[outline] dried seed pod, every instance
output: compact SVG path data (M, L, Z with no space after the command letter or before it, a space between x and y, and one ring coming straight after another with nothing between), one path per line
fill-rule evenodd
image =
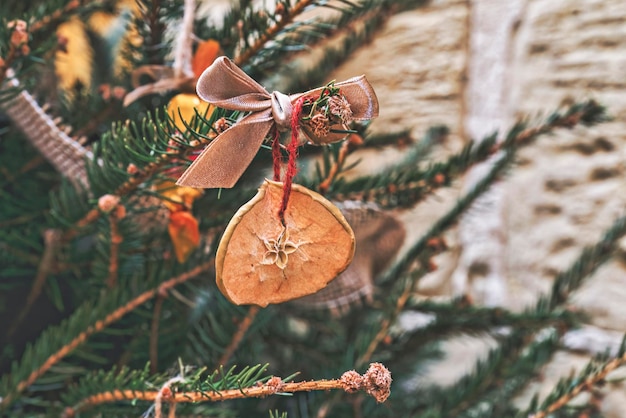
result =
M324 287L349 265L355 250L355 239L351 228L338 208L320 195L299 185L293 185L283 224L277 214L281 205L283 189L282 183L266 180L255 197L238 211L228 225L217 250L216 261L216 278L218 286L224 295L235 304L251 304L266 306L271 303L280 303L316 292Z

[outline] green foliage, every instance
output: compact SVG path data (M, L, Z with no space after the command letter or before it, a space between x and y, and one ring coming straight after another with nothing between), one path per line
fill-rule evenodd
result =
M215 403L177 404L176 415L227 417L242 416L298 417L319 416L353 416L488 417L517 416L543 410L607 367L614 358L599 355L578 376L562 381L544 401L535 400L524 413L511 402L552 356L563 333L579 324L581 317L565 308L570 294L617 252L619 240L626 234L626 218L619 218L594 245L584 250L570 268L556 275L552 291L524 313L469 305L464 299L443 303L425 302L409 297L416 284L429 272L431 258L447 249L431 243L447 232L476 199L514 168L517 152L541 135L577 125L592 125L606 121L605 108L592 101L578 103L537 120L519 122L497 141L497 134L470 143L444 160L434 162L429 154L449 132L445 126L433 127L415 144L406 131L369 135L367 123L353 126L370 150L400 144L408 148L403 159L390 168L354 180L341 177L350 167L340 161L341 143L321 148L304 146L301 154L315 169L302 171L296 181L314 190L338 167L339 175L325 193L330 200L372 202L386 210L412 209L441 188L454 185L470 167L496 155L489 173L408 245L405 252L379 278L373 303L354 307L343 315L306 309L296 301L258 311L228 303L214 284L213 259L220 234L237 209L255 194L258 182L270 166L271 152L263 147L244 177L233 190L208 191L192 205L201 236L200 246L186 262L176 261L167 225L171 213L162 202L174 203L156 188L164 181L175 180L190 160L216 136L218 119L234 123L243 115L222 109L196 116L181 132L163 108L177 91L147 96L125 108L88 90L69 101L43 81L56 46L53 34L58 24L74 14L85 18L98 10L115 11L120 2L81 2L66 11L66 1L29 3L10 1L0 4L0 57L11 49L7 21L21 17L33 24L62 10L31 33L31 52L8 63L20 82L19 89L4 83L0 91L0 106L24 88L33 88L61 114L67 124L87 135L92 158L71 163L86 165L88 177L86 185L55 172L4 115L0 119L0 321L0 415L5 417L56 416L71 409L78 416L150 416L156 405L137 395L158 392L166 385L173 393L198 392L206 394L258 386L274 376L306 380L339 378L346 370L364 371L370 361L381 361L394 373L393 395L382 406L362 394L315 392ZM194 35L218 40L225 53L232 57L251 52L241 67L269 88L298 92L327 82L328 72L374 36L391 15L424 4L420 0L312 1L305 11L334 9L325 19L291 19L298 1L280 1L282 11L241 0L215 26L197 18ZM182 2L142 1L140 14L129 19L144 42L125 51L128 66L168 63L170 46L164 28L183 15ZM417 386L410 383L434 361L446 361L441 343L458 335L490 337L494 348L452 387ZM117 195L126 213L116 217L98 207L101 196ZM430 318L426 325L405 330L398 324L403 315L418 315ZM115 80L109 67L102 70L103 82L130 87L130 75L124 72ZM300 59L311 51L320 52L317 61L304 70ZM100 404L92 400L120 390L124 396ZM50 231L59 233L57 240L47 244L43 236ZM250 323L237 345L232 343L248 319ZM574 416L580 409L562 409L559 416ZM268 40L257 48L259 38Z

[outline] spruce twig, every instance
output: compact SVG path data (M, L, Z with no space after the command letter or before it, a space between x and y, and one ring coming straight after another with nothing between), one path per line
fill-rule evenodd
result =
M567 392L551 403L542 408L535 413L529 416L529 418L546 418L550 414L557 411L563 407L581 392L590 390L597 385L602 383L606 378L608 374L620 367L626 363L626 354L622 354L621 356L606 362L591 376L584 379L579 383L571 386Z
M26 379L17 383L13 391L7 394L0 401L0 410L7 408L14 401L15 397L29 387L52 367L73 351L78 347L87 341L90 336L103 330L149 300L168 290L169 289L196 277L212 268L213 262L205 262L186 272L178 276L172 278L162 283L158 288L146 291L124 305L109 314L103 319L98 321L83 331L69 342L51 355L40 366L31 365L34 369Z
M158 370L158 349L159 327L163 304L166 297L166 293L160 293L156 298L154 305L150 333L149 349L150 369L152 374L156 374Z
M65 408L63 417L72 418L77 414L100 404L131 400L154 402L160 397L161 401L172 404L183 403L216 402L236 399L264 397L279 394L302 392L338 390L342 390L348 393L363 391L375 398L377 402L384 402L390 394L391 378L390 372L381 363L372 363L362 376L354 370L345 372L339 379L295 382L286 382L278 376L272 377L264 383L251 386L215 391L191 391L175 392L171 390L163 391L143 391L119 389L91 395L72 407Z
M594 101L589 101L575 104L561 112L556 112L546 118L545 122L533 127L528 127L522 121L512 128L504 141L498 142L495 134L476 142L471 142L460 152L450 157L445 162L433 164L425 170L416 167L414 161L408 161L380 175L363 177L337 184L329 192L332 198L339 200L354 200L377 201L385 206L412 206L442 187L449 185L453 179L461 175L474 164L484 161L499 152L505 152L504 158L508 160L507 166L511 163L518 149L531 144L538 136L552 132L558 128L571 128L578 124L591 125L605 120L604 108Z
M293 19L303 12L306 7L316 2L312 0L300 0L291 8L286 10L282 13L281 20L277 22L258 38L252 46L234 59L235 64L240 67L249 61L267 42L280 33L280 31L293 21Z
M43 290L45 284L53 264L60 238L60 230L46 230L44 233L44 251L40 260L38 269L29 294L26 300L25 305L7 332L7 337L12 336L24 319Z
M218 367L226 365L240 344L244 337L260 310L259 306L254 305L249 308L248 312L239 325L229 344L224 351L218 362Z

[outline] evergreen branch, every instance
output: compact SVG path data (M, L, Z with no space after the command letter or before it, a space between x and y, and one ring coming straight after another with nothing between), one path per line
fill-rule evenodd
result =
M166 293L164 293L157 296L154 304L152 320L150 331L149 352L150 365L150 369L151 373L155 374L158 370L158 348L159 326L162 308Z
M419 254L418 261L420 267L411 272L405 279L398 282L392 291L389 299L395 301L393 309L387 313L385 317L380 323L380 329L371 341L363 354L357 361L357 365L363 364L371 359L380 344L389 334L390 327L405 308L410 296L414 290L414 283L421 277L431 271L431 258L440 252L446 250L443 240L436 238L429 239L426 249Z
M224 351L218 362L218 366L226 365L240 344L244 337L260 310L259 306L254 305L249 308L248 312L244 318L240 323L235 334L233 336L229 344Z
M60 238L60 231L48 229L44 233L44 251L41 258L35 278L25 304L21 311L7 331L7 337L11 337L18 328L42 292L48 276L53 265Z
M500 307L486 307L470 305L464 297L449 303L436 303L429 301L409 304L407 308L436 316L432 322L414 332L411 337L422 342L428 341L434 336L440 337L448 333L456 331L461 332L477 332L481 331L488 332L497 327L509 326L518 329L538 329L548 327L552 327L560 329L571 328L579 323L580 319L576 314L568 310L553 312L531 310L519 313L514 313Z
M297 382L286 382L279 377L274 376L261 385L258 380L250 381L249 385L242 384L235 389L174 392L170 390L164 391L145 391L117 389L92 395L65 410L64 417L73 418L80 412L98 405L126 400L134 400L154 402L160 397L161 401L172 404L185 403L216 402L237 399L265 397L278 394L315 391L342 390L348 393L359 391L364 391L375 398L377 402L384 402L390 394L391 378L390 372L380 363L372 363L362 376L354 370L346 372L339 379L325 380L327 379Z
M123 240L123 237L120 233L118 225L118 220L115 210L109 215L110 235L110 241L108 276L106 280L106 284L108 288L114 288L118 281L119 259L119 250L120 244Z
M572 127L579 123L590 125L605 120L604 108L592 101L581 104L572 105L564 114L555 113L549 117L545 123L537 127L524 129L520 126L511 130L502 144L503 155L496 160L488 174L475 185L471 191L457 201L453 208L433 224L429 231L424 234L384 276L383 281L386 281L393 277L399 277L412 263L416 256L420 254L428 244L429 240L440 235L458 221L460 215L502 175L506 169L513 164L517 149L513 144L527 143L537 135L550 132L557 127ZM453 168L449 165L455 158L460 165L464 159L468 168L471 159L461 153L453 157L439 169L437 164L431 172L420 176L436 181L437 175ZM483 144L489 144L491 139L487 138L478 144L478 148L482 148ZM402 194L394 190L394 195L400 196Z
M377 201L385 206L405 206L414 205L439 188L450 184L453 179L463 174L474 164L484 161L498 152L506 153L505 159L511 160L520 147L528 145L540 135L549 133L558 128L571 128L578 124L591 125L606 120L605 109L594 101L574 104L562 113L556 112L546 118L545 122L535 127L526 127L526 123L519 123L511 129L505 140L499 143L495 134L476 142L472 141L457 154L450 157L447 161L435 164L422 171L411 158L403 163L381 174L373 176L366 176L349 181L335 184L328 193L337 200L353 200Z
M348 139L344 140L334 161L327 174L326 178L318 185L318 190L323 196L328 190L336 177L340 172L349 153L364 142L362 140L358 135L351 134Z
M602 237L595 245L584 248L579 256L569 269L558 274L554 280L550 294L541 298L537 303L536 310L553 310L558 306L565 303L570 294L581 286L585 278L592 274L601 265L609 259L615 252L618 248L618 242L626 233L626 215L617 219L605 232Z
M9 406L14 400L15 396L21 393L30 386L53 366L85 342L90 336L103 330L149 300L176 286L209 270L212 266L212 262L205 262L190 270L178 276L172 278L159 285L158 288L149 290L144 292L117 309L110 313L103 319L97 321L91 325L51 355L40 365L36 367L32 362L28 362L23 366L34 368L34 369L27 378L17 383L14 389L7 393L0 401L0 410ZM53 332L57 330L51 327L48 332ZM47 342L42 337L40 341Z
M29 31L33 33L43 29L57 21L67 19L67 15L71 14L81 7L88 3L91 0L71 0L62 8L54 11L48 15L32 23L29 27Z
M580 378L575 378L560 382L555 392L566 392L554 399L554 393L548 396L542 407L528 418L546 418L550 414L557 411L563 407L579 394L584 391L589 391L595 386L603 383L608 374L620 367L626 363L626 353L624 353L624 344L623 342L619 357L610 360L599 366L593 365L596 360L592 360L582 372ZM590 372L594 374L589 376Z
M235 64L240 67L249 61L267 42L273 38L295 18L305 10L303 9L316 2L313 0L299 0L293 7L284 11L281 16L281 19L263 33L255 42L252 46L247 49L240 55L234 59Z

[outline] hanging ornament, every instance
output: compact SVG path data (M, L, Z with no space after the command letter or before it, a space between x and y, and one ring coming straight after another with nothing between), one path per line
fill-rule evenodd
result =
M177 181L179 185L204 188L232 188L254 158L267 135L273 130L275 138L277 131L292 129L292 139L298 136L300 127L308 140L316 144L324 144L339 141L347 136L347 124L351 121L367 120L378 116L378 103L374 90L364 76L356 77L343 82L335 83L303 93L288 95L275 91L271 94L239 68L228 57L220 56L202 73L197 84L197 93L200 98L220 108L251 113L214 139Z
M282 183L266 180L255 197L239 209L227 227L218 248L216 258L216 278L218 287L229 300L236 304L253 304L265 307L271 303L279 303L316 292L324 287L349 265L355 250L355 240L353 232L339 209L322 196L299 185L293 185L288 206L281 221L277 213L282 204L283 196L283 187Z
M314 293L323 288L349 265L355 250L354 233L337 207L317 193L295 184L297 148L301 145L300 130L307 140L315 144L325 144L342 140L351 132L348 125L351 121L370 119L378 115L378 102L372 87L363 76L338 83L331 82L326 86L300 94L288 96L276 91L271 94L249 77L226 57L219 57L199 78L197 88L199 97L218 107L250 113L237 123L218 135L179 178L177 185L206 188L232 188L252 160L268 134L272 135L272 152L274 163L274 182L266 181L253 199L239 210L229 224L218 247L216 258L217 285L227 298L236 304L255 304L260 306L283 302ZM291 142L287 145L288 159L283 182L279 182L282 159L279 131L291 129Z

